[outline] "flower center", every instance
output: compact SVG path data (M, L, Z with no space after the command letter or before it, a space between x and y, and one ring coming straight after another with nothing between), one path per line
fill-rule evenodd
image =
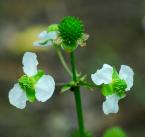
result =
M44 74L45 73L41 70L40 69L36 75L32 77L28 77L27 75L24 75L21 77L20 78L18 81L18 82L20 86L26 93L27 97L30 102L34 102L36 98L35 97L35 91L34 87L36 83Z
M127 85L125 81L126 80L118 79L120 78L113 80L112 86L114 91L121 97L124 97L125 96L125 92L124 94L126 87L127 89Z
M21 87L26 93L28 100L31 102L35 101L35 90L34 89L35 79L34 79L31 77L29 77L25 75L23 75L18 81L18 82Z
M32 78L25 75L24 75L18 80L20 87L21 85L21 88L25 90L25 91L30 88L33 88L33 86L35 82Z
M68 46L76 46L77 40L82 37L84 30L84 26L82 22L77 18L76 17L66 16L68 17L63 18L60 23L59 26L60 35L63 40L63 43Z

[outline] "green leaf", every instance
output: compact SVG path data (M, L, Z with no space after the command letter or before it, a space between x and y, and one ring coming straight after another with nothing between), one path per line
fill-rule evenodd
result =
M127 137L126 133L120 128L118 127L114 127L109 129L104 133L103 137Z

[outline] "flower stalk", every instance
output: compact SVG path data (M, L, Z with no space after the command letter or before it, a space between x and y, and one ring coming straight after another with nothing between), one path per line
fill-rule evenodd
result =
M76 106L77 115L79 130L80 137L85 137L85 131L84 124L83 115L82 106L81 99L80 88L81 87L77 86L73 88L72 89L72 90L74 93L75 100ZM72 75L73 73L72 78L75 83L76 81L77 83L77 76L75 63L75 59L74 52L71 52L70 55L70 59L72 70Z
M64 68L69 75L72 76L71 70L69 68L62 54L61 50L57 47L56 46L56 51L59 58Z

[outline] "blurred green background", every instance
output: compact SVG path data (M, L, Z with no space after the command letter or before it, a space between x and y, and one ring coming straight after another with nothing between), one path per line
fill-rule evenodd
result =
M22 110L17 109L10 105L8 99L8 92L16 81L23 73L21 60L25 51L34 51L38 54L39 66L55 78L56 82L66 82L69 78L63 69L59 61L55 52L52 48L39 49L32 46L32 42L37 39L37 34L40 32L50 24L59 22L61 18L67 15L73 15L78 17L83 20L86 27L86 32L91 35L86 48L78 48L76 52L78 67L80 71L89 75L93 73L105 63L117 66L118 70L120 68L120 64L126 64L131 66L135 72L135 80L133 89L129 92L127 97L120 102L120 110L118 114L106 116L102 110L102 103L104 99L98 91L87 92L86 90L82 89L82 97L84 110L85 124L86 128L93 133L94 137L101 137L106 129L115 126L123 127L129 137L145 137L145 0L64 0L0 0L0 137L68 137L75 130L77 122L76 121L75 107L73 95L71 92L59 95L59 87L55 92L52 98L48 101L44 103L35 103L27 105L26 109ZM65 55L68 62L69 60L69 55Z

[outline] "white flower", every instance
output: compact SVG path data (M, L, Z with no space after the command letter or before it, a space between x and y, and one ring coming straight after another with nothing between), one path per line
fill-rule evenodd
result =
M48 100L52 95L54 91L55 87L55 82L52 76L48 75L41 75L34 83L35 78L34 78L39 72L37 71L37 67L38 63L36 54L31 52L26 52L23 57L23 62L22 60L23 66L23 70L25 74L28 79L28 81L25 81L23 82L27 82L31 84L31 80L30 82L29 79L30 81L33 77L33 84L35 98L39 101L44 102ZM9 95L9 100L10 104L20 109L21 109L25 108L26 104L27 101L29 100L28 95L32 93L29 93L29 91L25 91L21 86L19 82L14 85L14 87L10 90ZM28 83L24 83L25 85ZM27 85L30 86L32 85ZM22 77L23 79L23 76Z
M34 46L49 46L53 45L53 40L55 40L56 39L58 34L57 31L53 31L49 32L45 31L42 31L38 36L38 38L41 40L33 43Z
M103 110L105 114L113 113L117 113L119 109L118 104L118 102L122 97L119 96L117 92L118 88L120 88L119 91L122 90L125 90L120 92L124 93L124 91L129 91L133 85L133 78L134 74L133 69L126 65L121 65L121 70L120 68L119 74L115 74L117 75L117 80L121 80L116 82L118 82L119 83L115 83L116 81L116 78L113 77L114 70L113 67L107 64L104 64L102 68L98 70L97 71L97 72L91 75L91 78L93 82L97 85L110 85L110 87L114 87L109 89L110 90L114 90L114 89L117 91L111 91L111 95L106 95L106 100L107 101L103 102ZM123 85L122 87L122 84L121 87L119 81L123 82L124 85ZM124 89L121 88L124 86L126 88ZM117 86L117 88L115 87L112 86ZM109 90L108 92L110 92Z

